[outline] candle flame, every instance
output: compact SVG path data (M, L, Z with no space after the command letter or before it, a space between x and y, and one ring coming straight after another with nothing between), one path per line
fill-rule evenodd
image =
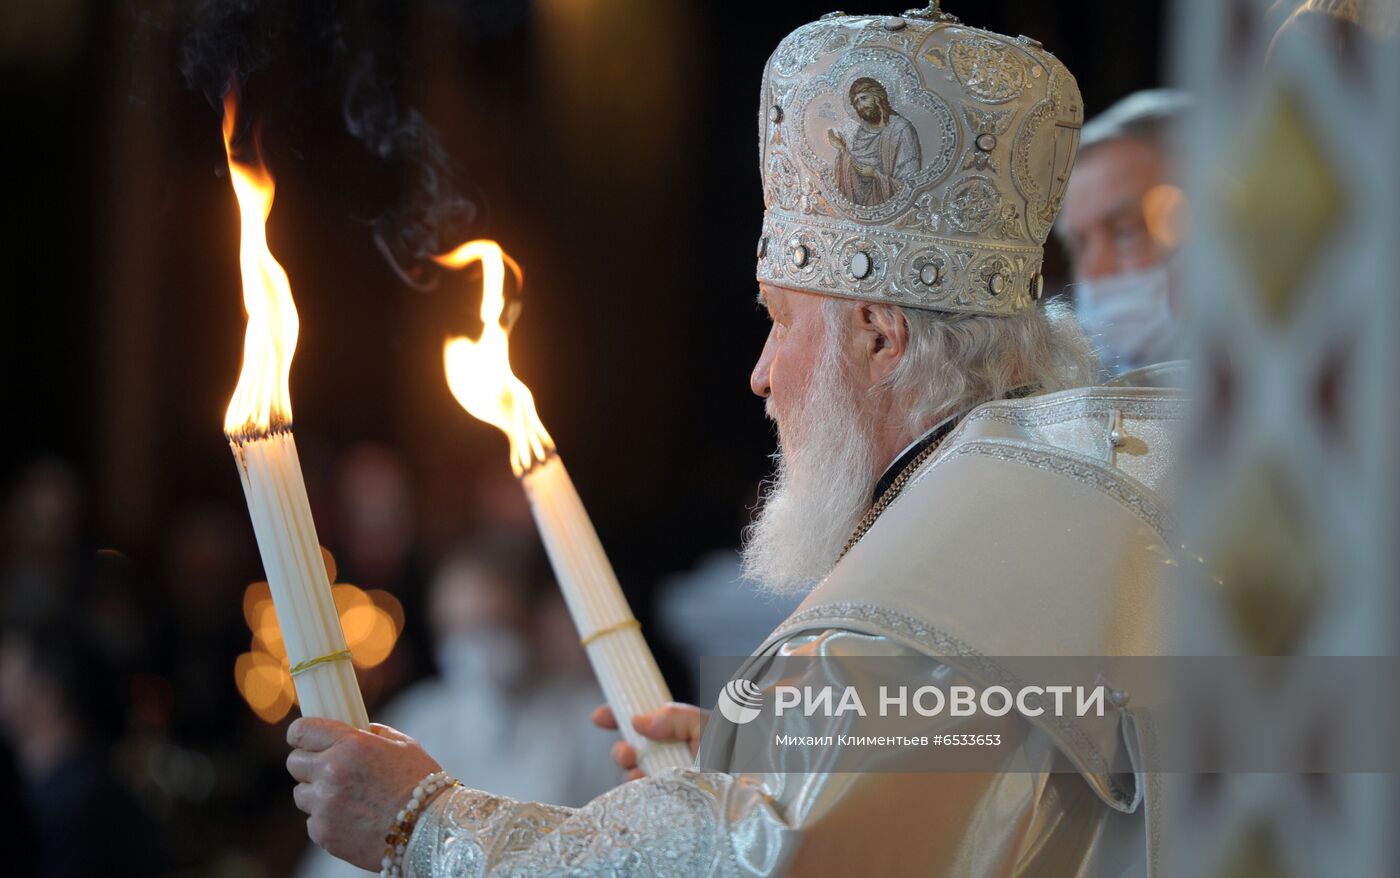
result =
M505 305L504 291L505 267L509 266L519 281L520 269L493 240L474 240L461 245L447 255L435 258L442 266L458 270L479 261L483 268L483 291L480 313L483 324L482 336L475 341L465 337L449 338L443 350L447 381L455 398L469 414L502 430L510 440L512 469L518 477L537 464L544 462L555 446L538 417L531 392L512 372L509 361L508 333L501 320Z
M244 305L248 317L242 369L225 417L224 431L233 442L256 438L290 427L292 420L289 385L290 368L300 325L286 273L269 251L264 224L272 206L275 182L255 149L250 162L235 157L232 141L238 108L237 96L231 87L224 102L223 133L229 170L241 217L240 263Z

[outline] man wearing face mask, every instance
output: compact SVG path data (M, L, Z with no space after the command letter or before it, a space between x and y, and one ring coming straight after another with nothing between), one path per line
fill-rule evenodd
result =
M409 689L385 712L386 721L438 746L443 763L480 785L501 784L518 790L517 797L568 805L581 805L618 782L607 757L612 740L606 733L580 725L603 698L590 678L564 679L557 668L540 667L531 656L543 654L535 642L535 618L544 618L543 602L554 598L554 590L540 587L538 565L530 562L539 549L511 535L478 542L450 555L433 577L429 599L440 677Z
M1184 197L1171 178L1171 158L1175 141L1192 101L1188 95L1178 91L1154 90L1133 93L1084 125L1079 153L1067 189L1056 230L1070 256L1076 316L1099 352L1104 368L1112 375L1181 356L1180 308L1173 257L1181 242Z
M614 737L587 724L587 718L602 699L580 650L572 675L568 656L557 656L559 639L545 629L553 615L549 602L560 600L556 588L542 588L538 545L520 535L504 533L475 541L449 554L432 576L428 598L439 675L410 687L383 710L385 721L419 739L457 777L484 788L507 789L512 797L569 806L583 805L621 780L608 756ZM370 875L312 846L298 878L349 878Z

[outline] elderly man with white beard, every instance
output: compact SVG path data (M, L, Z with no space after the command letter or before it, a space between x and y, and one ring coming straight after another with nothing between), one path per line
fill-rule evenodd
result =
M779 428L778 471L744 547L746 573L777 592L808 591L803 604L740 667L734 678L767 693L781 684L840 686L852 664L868 658L917 664L921 679L982 692L1017 679L1011 656L1102 656L1159 654L1171 524L1158 491L1169 482L1173 429L1186 401L1177 391L1137 386L1085 387L1092 361L1085 340L1064 308L1040 302L1042 247L1056 215L1077 145L1083 107L1069 71L1037 43L966 26L934 5L896 17L829 15L788 35L764 68L760 114L760 154L766 205L756 276L773 326L750 382ZM1155 782L1139 755L1150 750L1150 717L1116 689L1107 715L1085 721L1019 708L976 727L995 731L1002 745L955 772L900 770L900 745L879 757L890 770L841 771L842 744L757 767L742 756L774 737L759 724L676 704L635 721L647 738L688 740L698 753L696 768L643 777L627 744L614 751L633 779L577 810L519 801L451 783L415 742L384 726L365 733L326 720L300 719L288 731L296 797L314 840L352 863L419 878L513 875L1151 875L1159 848ZM836 147L825 136L853 81L877 81L920 140L920 166L888 201L874 206L849 202L838 183ZM916 721L926 737L966 731L974 721L944 713ZM862 731L864 721L815 719L813 729Z

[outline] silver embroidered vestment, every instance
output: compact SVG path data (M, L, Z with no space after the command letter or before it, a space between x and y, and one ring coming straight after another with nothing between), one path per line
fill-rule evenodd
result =
M976 686L991 685L1005 672L991 655L1102 655L1111 674L1111 656L1160 654L1166 550L1171 524L1160 499L1185 398L1174 390L1117 386L1083 389L984 405L970 414L848 555L735 676L775 686L774 660L787 655L932 657L930 674ZM751 774L688 770L626 783L577 810L515 801L470 789L454 790L429 806L411 839L406 866L413 878L471 878L508 875L737 876L882 874L959 876L1151 874L1156 847L1150 778L1109 774L1107 767L1116 748L1139 746L1143 717L1116 708L1106 720L1087 728L1008 715L1003 722L1005 770L973 774L793 772ZM738 728L726 723L705 736L701 764L722 764ZM852 680L823 677L841 663L818 663L798 685L848 685ZM928 733L956 733L964 720L942 715L928 719ZM861 733L858 719L841 731Z

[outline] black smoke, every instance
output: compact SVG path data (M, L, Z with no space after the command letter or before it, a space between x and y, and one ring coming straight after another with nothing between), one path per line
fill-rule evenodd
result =
M342 108L346 130L382 162L401 164L407 176L403 196L373 221L373 241L403 281L421 289L431 287L437 276L431 257L466 239L479 214L480 195L466 196L461 175L452 163L435 130L415 108L404 107L377 74L374 59L368 51L360 53L348 78Z
M431 258L468 238L484 222L485 199L448 154L436 130L417 110L400 100L394 78L384 72L404 60L396 56L397 47L382 37L410 11L400 2L335 3L330 0L200 0L184 25L178 66L188 87L200 93L218 110L228 87L247 95L259 72L294 55L309 69L309 81L339 97L339 109L346 132L363 146L378 171L396 180L392 202L380 205L368 224L371 237L391 268L407 284L420 290L434 287L440 270ZM460 21L476 36L493 36L518 26L528 14L527 0L460 0L452 6ZM248 107L250 117L260 114L258 106Z

